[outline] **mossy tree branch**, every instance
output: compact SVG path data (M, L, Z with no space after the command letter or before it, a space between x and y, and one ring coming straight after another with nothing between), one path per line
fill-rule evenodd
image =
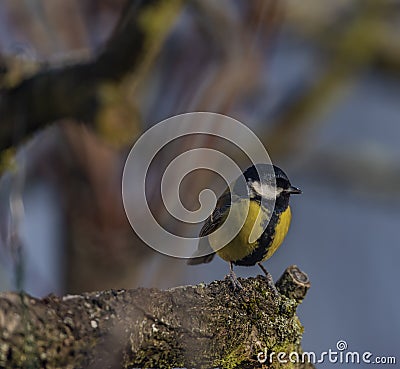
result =
M0 367L41 368L123 368L144 367L171 368L175 367L222 368L248 368L261 367L256 355L265 348L269 351L301 352L300 342L303 329L295 313L300 300L299 290L305 295L304 279L295 280L302 272L293 273L287 278L289 268L282 277L285 281L278 297L269 289L267 279L260 276L241 281L244 288L238 291L233 291L229 280L214 282L208 285L186 286L163 291L156 289L143 289L95 292L63 297L50 296L41 300L33 298L25 294L7 293L0 294ZM296 299L284 296L283 291L298 291ZM279 363L265 363L263 368L279 368ZM312 367L310 363L298 367ZM302 289L295 288L300 282Z

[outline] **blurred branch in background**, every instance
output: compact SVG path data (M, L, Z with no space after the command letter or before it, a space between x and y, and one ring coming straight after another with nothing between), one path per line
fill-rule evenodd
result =
M180 1L65 1L31 0L27 9L25 2L7 1L0 4L0 15L13 25L14 32L0 38L0 144L5 160L15 154L18 171L18 148L22 146L26 152L25 193L35 182L48 181L58 194L65 224L63 245L67 262L66 290L75 291L172 283L183 274L183 263L157 254L143 244L133 233L127 221L120 198L122 168L129 147L144 129L161 120L182 112L204 110L227 114L244 122L253 121L255 130L263 140L274 161L297 157L311 146L310 137L322 124L317 115L334 107L349 91L348 87L367 69L374 68L396 74L399 54L395 37L399 14L397 2L372 0L356 2L345 0L322 5L317 0L297 1ZM273 100L277 92L269 84L277 46L290 38L295 38L311 45L313 68L310 76L304 76L300 88L291 81L273 109L259 109ZM198 195L215 178L203 172L190 177L182 192L182 202L190 207L196 207ZM196 146L220 148L223 144L211 137L190 137L171 148L170 156ZM3 45L16 34L35 39L22 58ZM169 156L165 155L153 169L151 185L155 194ZM154 208L161 219L169 217L160 199ZM3 178L3 188L11 188L10 170ZM6 212L2 210L1 223L3 234ZM55 122L59 123L49 131L43 128ZM233 158L243 163L242 156L236 152ZM358 162L349 160L349 171ZM9 21L3 14L13 14ZM28 10L35 9L31 18ZM340 158L333 153L331 159ZM171 280L166 282L166 272Z
M121 138L130 144L138 133L140 122L136 108L127 97L127 83L123 77L134 75L136 69L141 69L142 65L149 62L149 52L154 57L179 10L179 2L142 2L128 1L123 14L108 43L93 60L55 68L51 65L37 63L34 68L47 67L19 84L15 80L24 76L24 72L28 71L27 64L11 77L5 72L15 70L15 61L10 56L4 57L5 73L0 100L1 130L0 139L2 150L9 146L16 147L39 130L55 120L67 117L86 118L85 123L97 129L98 134L114 145L121 146ZM113 281L119 280L121 285L132 285L142 269L141 256L150 250L142 246L132 247L135 241L123 210L120 195L120 182L123 160L120 153L74 123L70 121L59 125L58 130L41 134L41 139L34 140L25 151L30 152L26 165L28 189L40 178L51 183L62 201L67 238L64 242L67 266L66 287L69 291L114 287ZM3 178L3 192L13 182ZM3 209L3 238L7 233L4 224L7 218ZM102 270L108 270L109 274L98 273Z
M310 125L317 121L312 117L323 110L332 109L335 105L332 100L339 98L343 99L347 92L338 94L338 90L354 82L365 69L381 65L379 62L387 56L383 51L384 47L392 37L386 38L386 33L381 33L387 29L386 18L392 13L395 3L385 1L371 0L360 3L356 7L352 2L342 1L342 7L319 7L316 1L309 0L306 4L293 1L287 1L288 9L288 23L297 31L302 30L311 40L319 45L324 53L323 59L324 65L321 71L316 70L314 79L296 96L289 96L290 100L282 102L279 111L275 113L273 126L267 129L263 135L266 145L273 156L289 156L295 152L301 150L301 146L308 143L306 137L309 132ZM394 43L390 59L392 65L396 63L396 58L400 56L398 45ZM341 13L345 13L347 16L344 20ZM311 6L315 11L309 11Z
M0 148L4 149L17 144L13 129L17 123L22 124L26 135L30 135L49 123L62 118L76 118L93 123L95 117L98 113L99 103L98 92L102 84L117 82L128 73L132 73L141 66L149 52L162 42L171 23L178 10L178 1L169 2L167 6L161 2L142 2L128 2L124 15L105 48L93 62L85 63L63 68L47 70L39 73L14 88L2 92L0 99L0 115L2 119L0 130Z
M10 123L22 113L24 122L23 138L58 118L69 117L85 118L84 123L89 124L100 137L117 148L131 143L138 134L142 115L146 115L142 102L147 92L154 97L151 80L157 69L170 78L160 85L161 94L153 104L161 105L171 97L171 88L176 89L178 105L172 104L168 110L158 109L163 114L171 115L182 110L214 110L226 113L255 87L262 59L254 33L259 33L260 39L269 36L275 26L277 10L276 1L242 4L242 13L232 2L216 5L212 2L193 2L182 18L192 17L199 38L194 45L190 39L181 40L183 66L174 63L169 68L152 63L167 33L169 21L179 10L179 2L164 4L158 16L150 2L129 1L110 39L97 58L89 62L46 70L3 92L0 107ZM128 286L134 284L144 264L141 258L152 253L134 237L125 217L120 199L120 182L122 166L125 155L102 142L91 133L70 122L61 124L61 147L47 147L57 165L55 171L60 174L53 182L63 201L67 225L66 253L68 262L67 289L71 291L105 288L117 285ZM210 178L203 175L192 178L195 188L183 195L190 204ZM184 30L179 25L169 41L164 44L160 58L177 59L170 47ZM164 258L164 267L157 269L147 282L162 280L163 270L179 270L176 266L178 261ZM204 68L204 64L194 64L198 71L196 80L190 62L199 63L189 58L190 54L200 52L210 68ZM20 142L7 130L3 136L3 148ZM219 146L211 138L201 138L201 142ZM30 173L40 174L34 170L42 160L31 164ZM191 147L197 138L187 141L187 147ZM272 20L265 27L264 18ZM225 25L223 33L220 27L223 20ZM147 28L142 32L143 21ZM109 273L98 273L105 269ZM10 127L5 121L3 127ZM37 150L34 144L31 150Z
M295 1L287 0L288 9L287 13L287 19L291 27L303 36L316 42L317 46L330 54L334 54L345 47L350 50L349 59L353 59L354 53L370 53L372 65L377 67L383 71L391 73L398 76L400 71L400 46L396 38L400 20L400 3L396 0L355 2L347 0L336 1L329 4L324 4L315 0L308 0L300 3ZM368 24L364 21L358 24L357 35L354 31L351 38L346 37L343 41L341 29L343 23L354 22L354 18L359 18L360 11L364 13L365 21L365 11L370 14Z

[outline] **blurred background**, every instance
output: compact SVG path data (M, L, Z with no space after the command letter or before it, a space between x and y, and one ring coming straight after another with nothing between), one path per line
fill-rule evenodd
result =
M71 293L112 288L155 287L164 288L225 278L229 265L217 258L210 264L188 267L184 261L161 255L142 243L135 235L126 218L121 201L121 174L129 149L142 132L158 122L179 113L194 111L211 111L229 115L250 127L264 143L273 162L286 170L293 184L303 189L303 196L292 198L293 221L288 237L278 252L265 265L276 280L288 265L296 264L310 276L312 287L298 312L304 329L303 349L317 353L335 348L338 340L347 340L349 350L399 357L400 323L397 266L400 256L399 220L400 216L400 42L400 0L335 1L255 0L193 1L166 4L162 13L175 15L171 26L165 26L163 18L150 17L149 23L162 30L151 48L142 50L141 61L118 78L96 86L96 104L85 107L92 114L58 114L56 120L43 120L32 135L30 127L34 110L21 103L12 119L0 109L2 165L0 188L0 290L24 289L35 296ZM92 63L107 48L131 11L140 11L140 1L110 0L2 0L0 6L0 99L12 94L24 79L83 63ZM157 188L163 169L173 157L191 147L222 147L210 137L191 137L171 147L152 168L151 185ZM183 203L195 209L199 190L215 183L215 177L200 171L193 173L181 191ZM62 100L66 106L85 89L87 80L83 79ZM236 273L243 277L258 275L258 268L236 267ZM44 102L44 110L52 108L52 96L44 94L34 101ZM168 215L154 196L157 215L167 223ZM3 136L6 129L12 132L11 145L3 144ZM321 368L335 365L326 363L317 365Z

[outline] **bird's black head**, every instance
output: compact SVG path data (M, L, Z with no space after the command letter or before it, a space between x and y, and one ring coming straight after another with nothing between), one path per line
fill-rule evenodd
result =
M286 174L278 167L274 165L264 164L257 164L250 167L244 171L243 175L250 190L250 195L253 197L262 197L268 199L280 198L280 197L288 199L291 194L300 194L301 190L291 185L291 184ZM275 186L274 187L274 181L275 179Z
M278 167L274 165L273 166L275 174L276 186L278 190L278 192L282 193L291 194L301 194L302 192L300 189L291 185L290 181L287 176L283 171L283 170Z

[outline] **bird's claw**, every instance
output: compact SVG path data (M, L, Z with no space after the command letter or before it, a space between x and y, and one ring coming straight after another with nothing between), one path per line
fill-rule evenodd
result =
M269 289L271 290L275 297L277 297L280 295L279 292L276 287L271 274L267 271L261 263L258 263L259 267L261 268L265 275Z
M241 284L238 280L235 274L231 273L230 272L229 277L230 279L234 290L238 289L239 290L243 289L243 286Z

